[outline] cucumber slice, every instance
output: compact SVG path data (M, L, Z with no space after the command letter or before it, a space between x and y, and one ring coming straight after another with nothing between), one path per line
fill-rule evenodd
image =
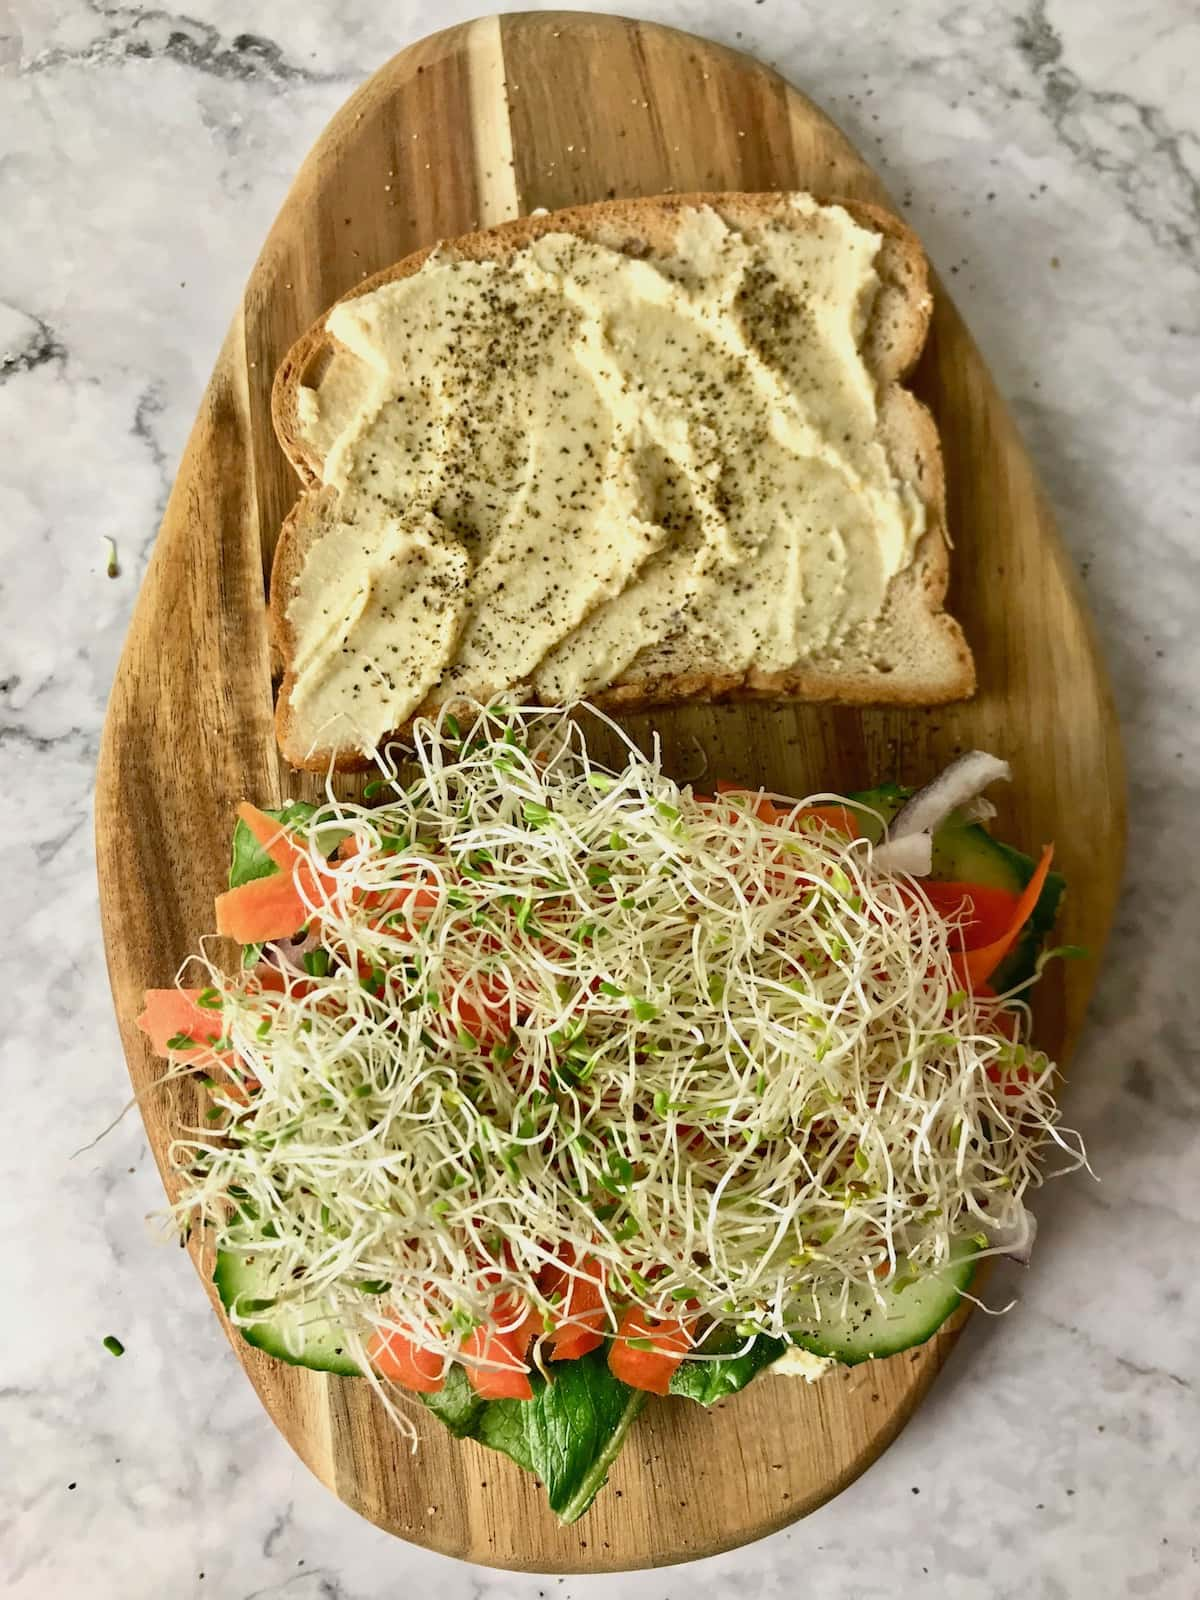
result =
M974 1271L977 1241L968 1238L954 1243L948 1265L899 1291L882 1291L884 1303L882 1307L870 1290L852 1287L844 1313L839 1306L840 1295L831 1289L822 1299L821 1315L805 1328L791 1333L791 1343L812 1354L829 1357L847 1365L887 1357L928 1341L957 1307Z
M270 1355L291 1364L344 1376L358 1376L361 1372L346 1350L343 1331L322 1316L307 1317L302 1307L291 1307L270 1320L238 1328L245 1341ZM268 1253L247 1253L219 1250L213 1279L223 1306L230 1312L236 1305L242 1314L250 1314L254 1303L273 1299L278 1286L274 1274L274 1258Z
M980 824L965 821L955 813L935 833L933 845L933 878L977 883L1019 895L1029 874L1022 876L1018 869L1018 852L1005 852Z
M893 783L886 783L867 790L855 792L847 796L851 801L867 807L881 815L888 823L914 791ZM883 829L874 817L859 816L858 820L864 834L874 844L879 842Z
M973 883L1020 895L1032 875L1036 864L1025 854L993 838L981 824L968 821L955 811L936 832L933 839L932 878L944 881ZM1055 921L1066 883L1059 874L1051 872L1030 918L1009 955L990 981L998 993L1028 981L1035 974L1037 957ZM913 791L890 783L849 797L877 811L889 820ZM872 818L863 818L863 830L877 843L881 831Z

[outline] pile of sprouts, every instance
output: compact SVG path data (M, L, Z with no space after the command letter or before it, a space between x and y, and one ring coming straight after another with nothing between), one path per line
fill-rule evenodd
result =
M320 1318L346 1329L355 1348L376 1329L398 1327L449 1356L476 1324L528 1301L552 1327L555 1308L538 1285L549 1262L598 1264L612 1326L624 1307L785 1338L855 1288L888 1290L945 1265L956 1242L976 1235L981 1252L1018 1228L1051 1141L1076 1165L1081 1155L1057 1127L1051 1061L1028 1045L1028 1008L964 989L952 965L954 924L932 910L914 879L876 869L871 845L803 812L839 797L810 795L779 821L762 820L755 794L695 795L629 742L620 771L594 764L578 719L558 711L475 707L416 724L403 769L386 757L369 806L328 798L302 833L311 858L311 919L303 943L267 947L262 965L229 973L204 956L183 969L223 1017L206 1121L175 1140L171 1157L185 1180L175 1213L224 1248L270 1262L271 1296L238 1308L238 1321Z

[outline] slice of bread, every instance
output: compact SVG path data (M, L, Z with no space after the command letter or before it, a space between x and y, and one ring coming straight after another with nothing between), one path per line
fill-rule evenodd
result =
M731 669L719 660L707 660L692 639L670 637L641 651L616 681L589 694L594 703L618 711L715 698L790 698L858 704L937 704L971 695L975 684L973 661L959 626L942 608L948 575L944 480L937 430L929 412L901 385L923 348L932 308L925 257L915 236L889 212L858 202L823 198L819 204L842 206L859 225L881 235L874 268L880 280L860 349L877 391L877 434L895 475L924 505L924 527L911 561L892 578L881 614L838 641L836 652L807 658L783 670ZM278 369L273 392L273 419L282 446L305 488L284 525L275 556L270 595L271 633L284 671L275 716L280 749L293 765L313 770L352 769L369 764L370 757L355 748L313 748L296 727L291 707L296 643L287 612L310 551L336 513L322 480L323 444L306 403L326 379L339 349L323 319L299 339ZM442 258L504 261L544 233L571 233L639 258L669 253L682 213L709 206L734 229L790 216L791 195L771 194L700 194L600 203L514 221L438 245ZM346 300L417 272L432 252L426 248L359 285Z

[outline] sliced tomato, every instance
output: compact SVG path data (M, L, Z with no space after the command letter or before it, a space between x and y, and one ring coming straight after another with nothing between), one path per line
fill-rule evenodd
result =
M676 1319L656 1319L635 1307L624 1312L609 1352L609 1367L615 1377L632 1387L660 1395L668 1394L671 1377L693 1344L686 1326Z
M356 903L368 910L377 911L382 915L372 924L375 928L397 933L405 934L405 927L394 919L394 914L401 911L406 913L405 922L419 924L427 919L429 914L439 904L440 896L437 888L421 884L412 884L377 890L356 890L354 896Z
M593 1257L586 1256L575 1267L574 1254L567 1246L564 1260L546 1268L539 1275L539 1286L547 1297L562 1296L555 1306L553 1329L544 1341L551 1360L574 1360L596 1348L603 1342L607 1318L602 1293L603 1271Z
M1002 889L964 882L924 879L921 883L922 892L931 905L944 919L958 921L957 935L963 949L981 948L1002 936L1010 925L1018 903L1018 896Z
M778 819L779 813L773 802L764 795L747 789L743 786L721 780L715 784L717 796L738 796L749 802L749 810L762 821L773 825Z
M1043 848L1039 863L1013 909L1006 929L986 945L952 953L951 959L960 982L967 983L975 990L986 983L1009 952L1036 907L1047 878L1053 858L1053 844Z
M387 913L372 925L390 932L404 933L404 926L394 921L387 921L390 914L400 910L408 910L410 921L421 922L440 902L440 893L433 877L417 864L417 871L423 882L376 890L357 890L355 896L357 903L368 909ZM357 855L369 854L367 847L355 834L349 834L338 846L334 853L339 860L348 860Z
M540 1318L530 1309L519 1321L515 1320L518 1308L509 1297L500 1297L494 1308L495 1321L503 1324L514 1323L511 1327L480 1325L467 1335L461 1346L466 1373L471 1386L480 1397L488 1400L508 1398L526 1400L533 1398L528 1365L525 1358L531 1341L540 1326Z
M217 933L243 944L253 944L293 936L313 914L302 898L293 878L281 873L257 879L225 892L215 898Z
M989 1081L995 1085L1002 1086L1006 1097L1016 1097L1023 1093L1024 1088L1030 1081L1030 1069L1025 1064L1006 1069L993 1063L988 1065L986 1072Z
M988 1025L990 1031L1014 1044L1018 1042L1021 1034L1021 1016L1016 1010L1009 1008L998 1008L992 1015ZM997 991L987 982L975 986L976 998L987 999L997 999ZM1001 1071L993 1064L987 1068L988 1078L997 1083L1003 1081ZM1020 1077L1024 1072L1023 1082L1028 1078L1028 1070L1022 1068L1014 1075ZM1011 1094L1017 1092L1010 1087L1007 1092Z
M423 1348L409 1337L398 1331L378 1331L369 1341L367 1352L370 1363L380 1375L413 1392L430 1394L439 1392L445 1385L445 1360L439 1353Z
M467 1030L485 1050L502 1043L509 1037L514 1013L510 1006L507 988L494 978L484 975L473 980L468 987L455 992L450 996L447 1009L455 1024ZM516 1013L518 1017L522 1014L519 1007Z
M203 990L171 988L146 990L144 997L144 1009L136 1020L138 1025L148 1035L154 1054L176 1060L188 1060L200 1056L211 1057L212 1051L206 1047L222 1036L223 1022L221 1011L199 1006L196 1002ZM183 1037L195 1042L190 1045L172 1048L170 1040Z
M252 1077L237 1078L231 1075L229 1082L220 1085L221 1092L229 1101L240 1106L248 1105L252 1095L261 1088L260 1082ZM225 1065L229 1065L228 1059Z

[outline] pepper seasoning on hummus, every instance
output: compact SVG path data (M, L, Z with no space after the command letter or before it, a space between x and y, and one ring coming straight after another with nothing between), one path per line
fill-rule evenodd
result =
M881 281L876 266L882 236L840 207L800 195L735 224L706 204L676 210L669 235L653 244L548 230L495 260L434 250L417 270L335 305L324 326L333 351L316 386L297 389L298 431L335 506L299 569L286 610L293 645L288 708L297 742L369 751L417 712L463 693L483 699L520 688L546 701L568 702L637 676L647 662L656 673L781 671L809 659L828 660L883 612L891 583L910 565L927 523L923 497L898 473L881 436L878 386L864 350Z

